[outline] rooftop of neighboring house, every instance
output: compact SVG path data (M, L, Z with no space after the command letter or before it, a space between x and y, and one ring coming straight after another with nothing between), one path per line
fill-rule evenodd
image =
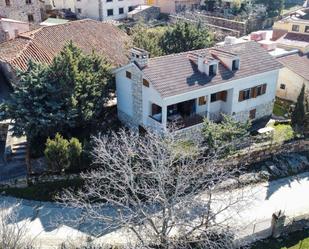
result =
M305 9L298 10L286 17L279 21L277 22L302 22L309 23L309 8L305 8Z
M294 72L303 78L309 81L309 55L293 54L292 55L284 56L277 59L277 60L292 71Z
M69 22L69 20L58 18L47 18L46 20L40 23L40 26L51 26L55 25L64 24L68 22Z
M74 21L63 24L43 27L35 30L23 33L13 40L0 44L0 61L8 63L15 69L26 70L29 59L37 62L49 64L57 54L61 51L65 44L71 41L86 53L91 53L94 51L99 55L104 56L114 67L128 63L127 50L130 43L130 39L126 34L118 28L112 25L88 19L83 19L85 20Z
M142 69L146 78L151 81L154 88L160 93L162 97L168 97L200 89L209 86L228 82L264 73L282 68L282 65L278 62L263 48L257 42L245 42L242 43L193 51L153 58L149 59L147 66ZM198 56L203 56L203 63L212 63L215 61L219 61L216 75L209 76L198 69ZM231 70L222 60L238 57L240 64L239 69L235 70Z
M309 34L302 34L298 33L288 32L277 40L275 41L279 44L287 46L301 48L305 48L309 46Z

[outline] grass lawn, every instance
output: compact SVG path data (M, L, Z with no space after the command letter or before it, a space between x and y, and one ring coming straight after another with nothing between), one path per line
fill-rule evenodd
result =
M277 102L275 102L273 111L274 115L279 116L285 117L283 116L288 113L284 106Z
M55 197L56 195L61 193L64 189L69 188L77 189L82 187L83 183L84 182L80 179L76 179L72 180L63 180L52 182L36 184L35 185L24 188L18 188L0 189L0 192L8 196L12 196L17 198L21 198L30 200L43 201L55 201Z
M301 231L295 232L289 235L279 239L270 239L263 241L255 243L251 248L252 249L309 249L309 230L303 230L305 231Z
M281 143L285 141L287 141L293 139L295 135L294 132L293 128L288 124L278 124L280 125L275 125L274 128L275 129L274 131L273 138L274 142Z

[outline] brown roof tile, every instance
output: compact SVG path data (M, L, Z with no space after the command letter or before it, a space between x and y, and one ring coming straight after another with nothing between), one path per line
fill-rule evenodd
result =
M304 34L290 33L290 32L279 38L276 42L279 44L288 46L305 47L309 46L309 34Z
M240 69L236 71L231 71L220 63L219 66L217 75L210 77L199 72L196 63L195 64L189 56L193 51L154 58L149 60L148 66L143 69L143 71L146 76L152 83L155 89L160 93L162 97L167 97L180 94L199 89L209 86L243 78L282 68L282 65L278 62L265 50L256 42L248 42L244 43L221 47L219 48L229 53L236 53L240 58ZM201 50L194 51L194 53L206 53L212 49L203 49Z
M309 80L309 55L292 54L292 55L285 56L277 59L278 61L291 70L302 77L307 80Z
M128 62L127 51L131 41L129 37L122 31L115 26L88 19L75 21L64 24L39 28L39 29L21 34L19 37L13 40L0 44L0 60L8 63L15 69L26 70L29 59L43 63L50 63L55 56L62 50L63 46L71 40L77 46L87 53L94 51L98 54L105 57L115 66L126 64Z

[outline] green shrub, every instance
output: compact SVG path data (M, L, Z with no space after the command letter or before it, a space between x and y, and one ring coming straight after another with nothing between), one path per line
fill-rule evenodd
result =
M71 138L69 142L68 151L68 155L70 166L70 170L79 170L81 165L81 157L83 149L82 150L82 145L78 139L76 138Z
M55 171L57 172L62 171L67 168L68 168L69 164L69 157L68 150L69 144L68 140L64 139L59 133L57 133L54 139L52 139L48 138L46 142L46 147L44 152L47 162L48 166L51 171Z

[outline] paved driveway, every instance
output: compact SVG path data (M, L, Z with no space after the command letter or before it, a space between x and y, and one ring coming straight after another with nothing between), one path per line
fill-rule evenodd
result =
M235 210L230 210L222 214L219 218L231 217L233 226L239 231L238 236L245 237L252 234L256 228L256 224L262 224L260 228L262 230L270 226L271 217L274 212L281 210L289 217L300 216L298 215L309 214L309 200L308 196L309 190L309 172L301 174L296 177L291 177L267 183L263 183L237 190L233 193L236 197L245 195L251 198L250 203L241 208L237 207ZM40 248L44 249L54 248L66 239L73 240L84 239L88 236L98 235L103 231L102 224L98 223L91 224L86 222L73 222L69 220L78 221L80 214L80 210L65 208L54 203L46 203L31 201L19 200L14 198L4 197L0 197L0 203L6 203L8 207L15 207L16 203L19 203L18 216L17 222L22 223L27 223L29 228L29 234L35 237L37 242L41 244ZM114 233L103 235L96 241L107 242L116 242L118 243L125 242L128 237L120 233L114 232Z

